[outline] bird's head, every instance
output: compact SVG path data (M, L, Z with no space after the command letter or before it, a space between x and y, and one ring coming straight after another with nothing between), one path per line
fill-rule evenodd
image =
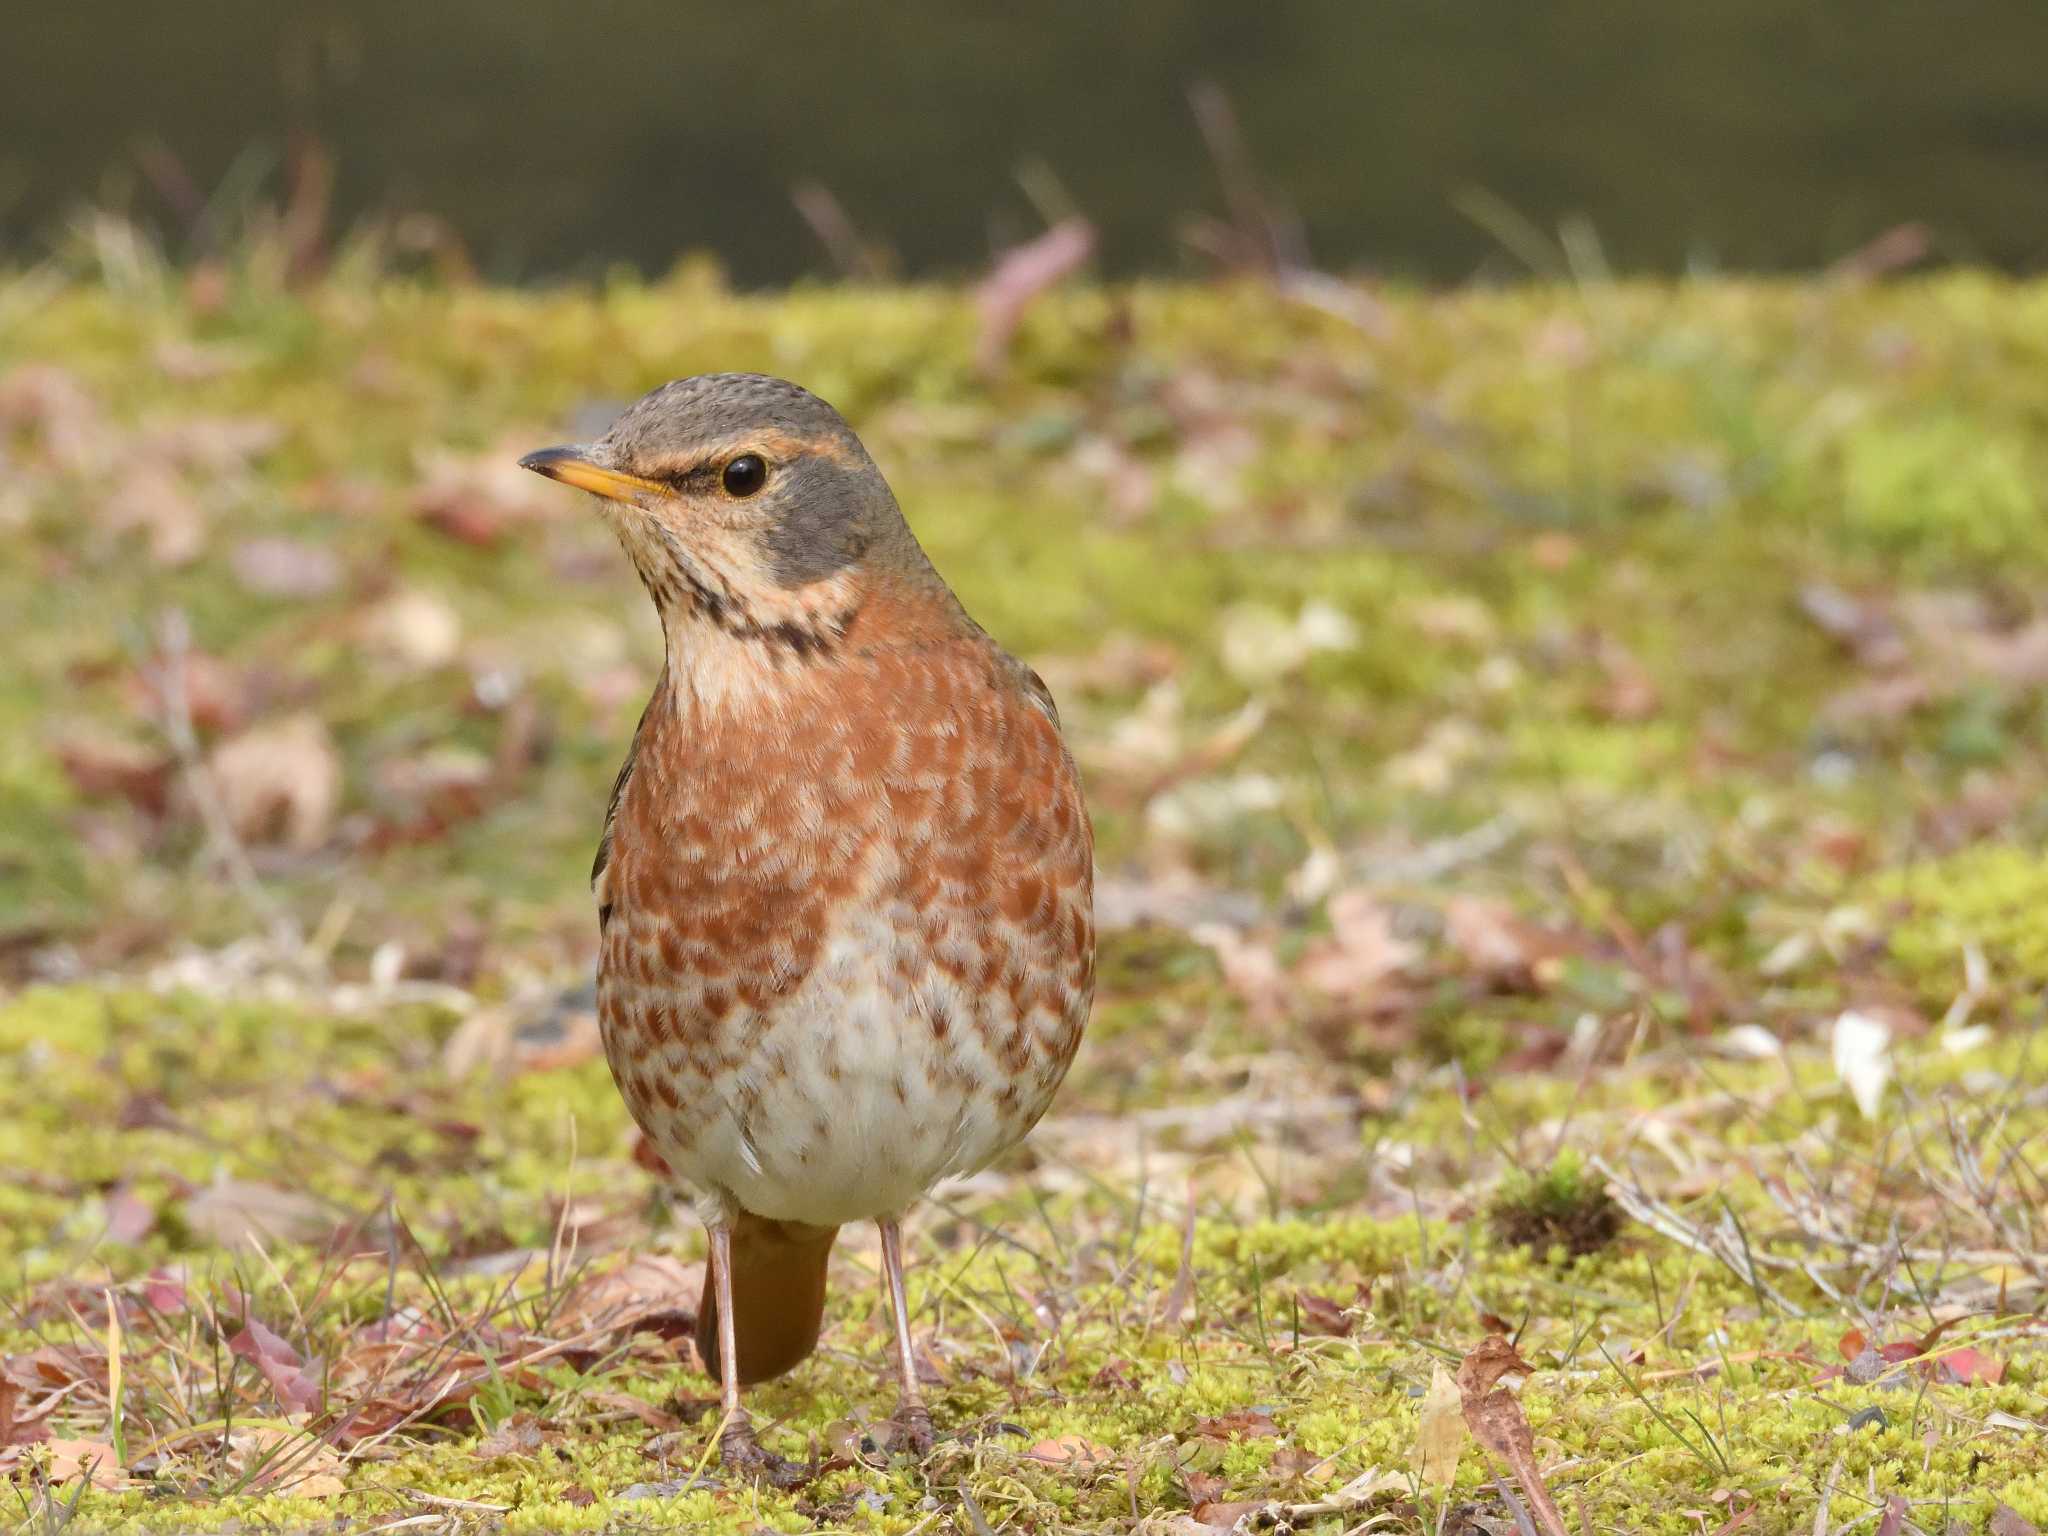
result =
M673 635L679 622L702 621L729 633L762 635L826 623L860 599L864 576L876 569L929 571L886 482L854 432L829 404L794 384L758 374L710 374L670 382L636 402L595 442L534 452L520 461L524 467L603 498L604 509Z

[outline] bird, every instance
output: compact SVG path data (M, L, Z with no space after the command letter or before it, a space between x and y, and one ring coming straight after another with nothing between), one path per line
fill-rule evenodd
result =
M674 380L633 403L598 440L527 454L522 467L592 494L657 609L665 662L612 789L590 881L598 908L598 1018L609 1068L642 1135L692 1196L709 1241L695 1342L721 1388L720 1460L728 1469L787 1486L803 1471L760 1445L740 1389L794 1369L817 1346L829 1255L841 1226L875 1222L894 1337L895 1426L917 1452L932 1448L933 1420L919 1390L904 1283L902 1218L941 1179L978 1172L1020 1141L1047 1110L1080 1045L1095 989L1094 834L1055 702L1045 683L973 621L920 545L881 470L838 410L799 385L763 374L715 373Z

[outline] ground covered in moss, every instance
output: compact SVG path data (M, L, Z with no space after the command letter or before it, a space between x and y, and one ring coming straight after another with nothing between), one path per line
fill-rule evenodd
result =
M1547 1531L1546 1495L1572 1532L2024 1530L2048 1520L2048 1154L2048 927L2048 287L1983 278L1555 286L1445 294L1264 286L1081 288L1040 297L993 370L967 293L835 290L735 297L701 269L587 292L511 293L352 274L290 286L258 257L184 273L104 245L93 268L0 279L0 606L9 616L0 745L0 1505L41 1529L451 1529ZM1006 1165L938 1193L914 1229L913 1324L943 1441L921 1461L890 1442L887 1334L870 1234L846 1235L819 1357L753 1398L769 1444L816 1470L790 1494L737 1485L707 1461L715 1393L688 1343L702 1239L642 1162L580 997L596 938L584 880L607 787L656 666L659 631L608 535L568 496L513 467L668 376L733 367L795 376L849 413L966 605L1058 693L1098 820L1104 981L1089 1041L1053 1115ZM1525 1467L1468 1436L1465 1382L1494 1339L1518 1352Z

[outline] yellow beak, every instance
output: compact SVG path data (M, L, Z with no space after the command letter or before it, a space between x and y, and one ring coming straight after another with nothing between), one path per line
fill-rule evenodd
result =
M659 482L609 469L593 461L587 449L575 446L544 449L527 455L519 461L520 466L552 479L614 501L638 504L649 495L664 497L674 494L669 487Z

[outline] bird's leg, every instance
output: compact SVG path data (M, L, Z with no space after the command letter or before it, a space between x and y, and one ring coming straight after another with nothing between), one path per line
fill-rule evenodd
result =
M732 1291L730 1226L722 1221L709 1227L711 1282L718 1315L718 1347L721 1383L722 1426L718 1443L721 1464L730 1471L757 1477L777 1487L793 1487L804 1480L801 1468L765 1450L758 1441L750 1417L742 1405Z
M900 1222L894 1218L878 1220L884 1273L894 1322L899 1398L893 1418L911 1449L920 1455L930 1450L933 1443L932 1419L918 1389L903 1274Z

